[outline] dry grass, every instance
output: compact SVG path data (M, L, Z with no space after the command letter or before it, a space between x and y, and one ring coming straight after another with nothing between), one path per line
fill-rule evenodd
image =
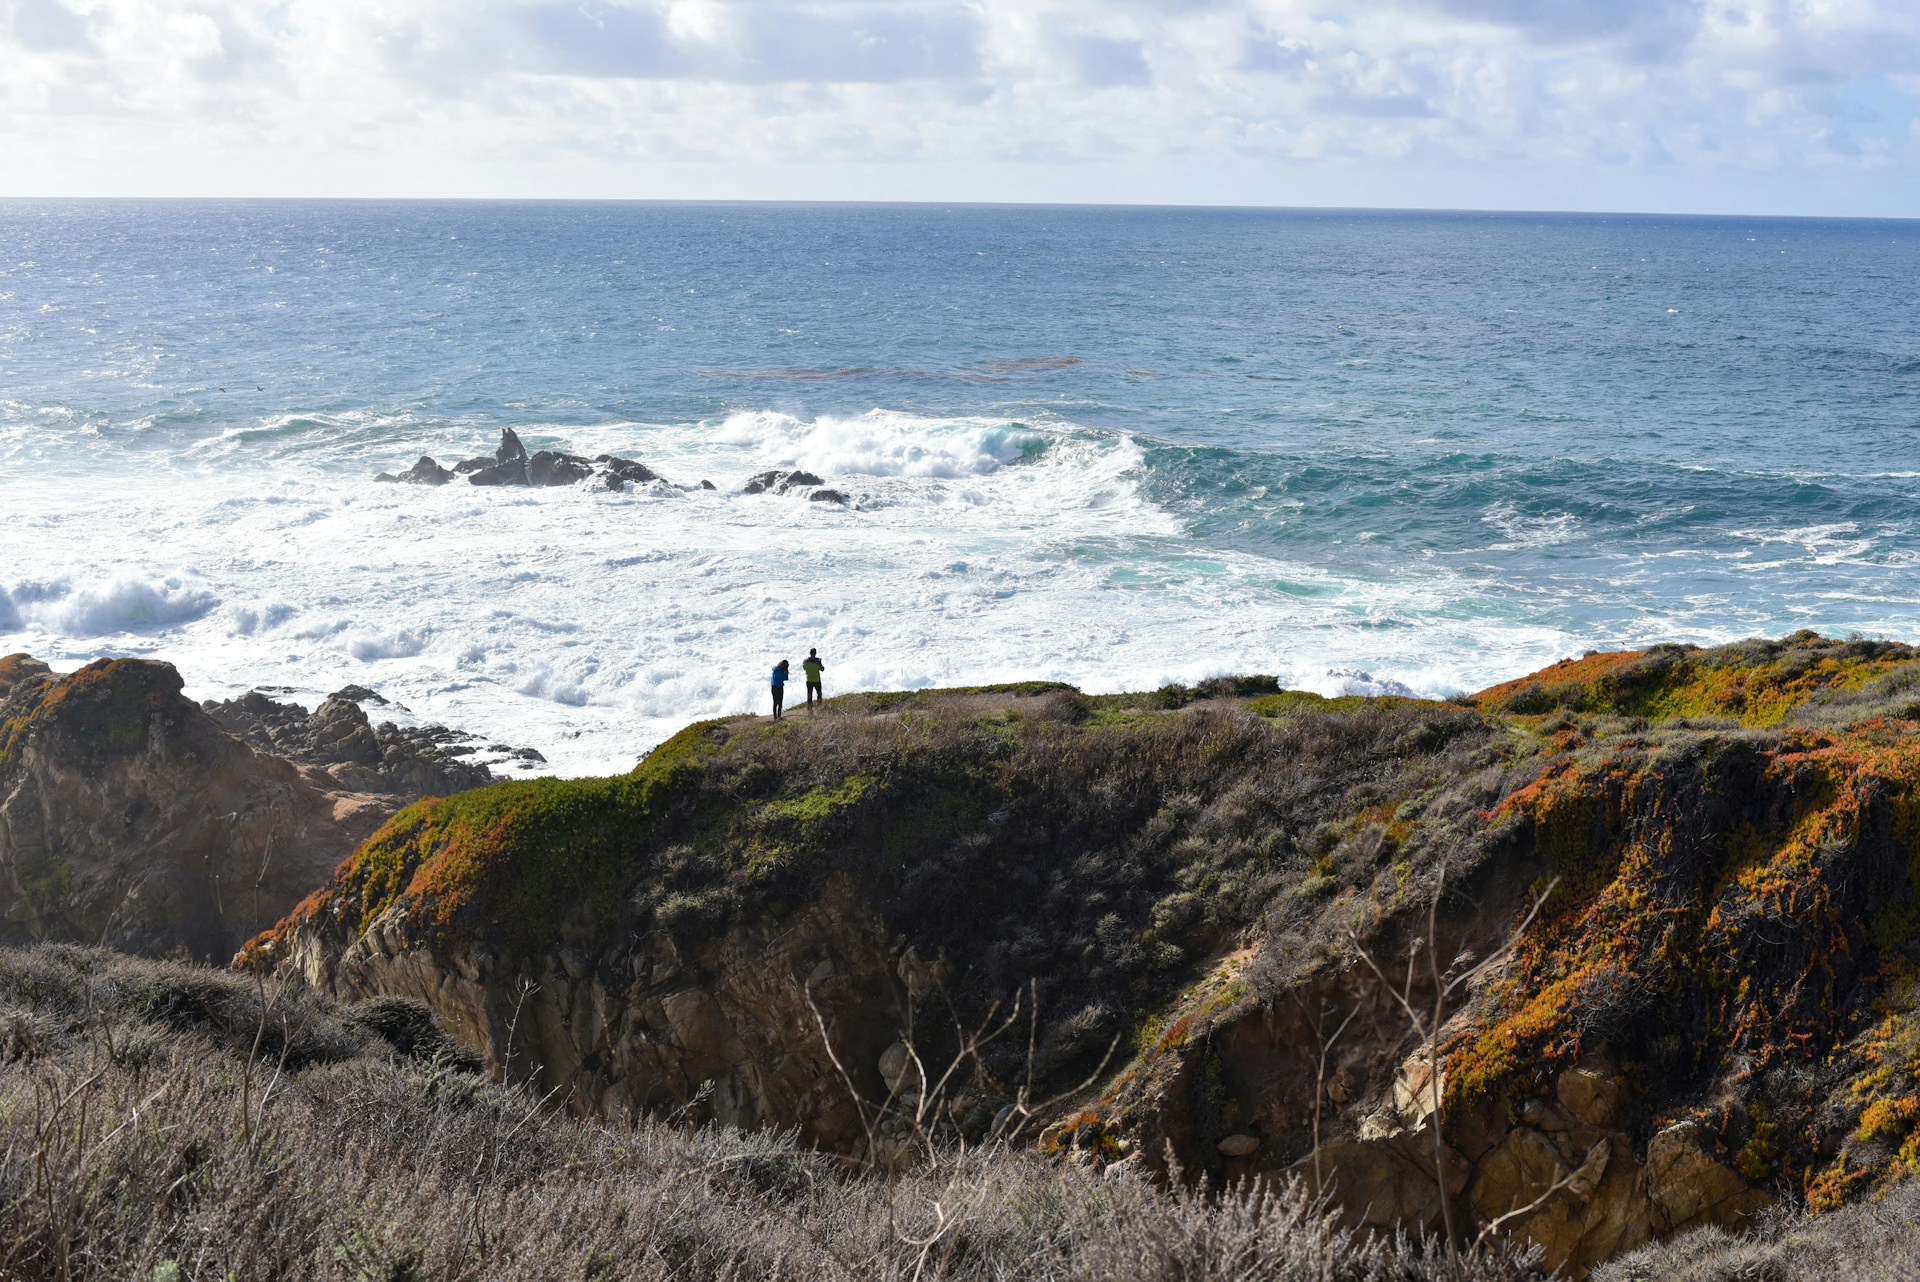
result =
M554 1117L536 1098L474 1077L430 1030L390 1003L370 1012L288 995L272 996L263 1022L253 987L237 976L70 947L0 953L0 1278L39 1279L314 1278L422 1282L426 1279L1052 1279L1314 1279L1329 1282L1502 1282L1539 1276L1525 1262L1476 1256L1454 1270L1413 1244L1354 1240L1291 1193L1220 1197L1163 1193L1136 1179L1115 1180L1005 1152L950 1153L938 1167L885 1179L850 1175L836 1159L801 1151L781 1137L687 1128L668 1118L627 1130ZM250 1127L240 1121L248 1049L265 1036Z
M1784 1215L1748 1237L1709 1228L1645 1248L1601 1267L1592 1282L1803 1282L1808 1279L1845 1279L1849 1282L1909 1282L1920 1275L1920 1184L1911 1183L1891 1189L1884 1197L1821 1216Z

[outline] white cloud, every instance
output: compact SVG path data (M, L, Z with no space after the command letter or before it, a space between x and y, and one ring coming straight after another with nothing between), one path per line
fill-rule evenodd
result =
M1894 0L698 0L0 0L0 193L725 196L1098 199L1744 209L1919 214L1920 7Z

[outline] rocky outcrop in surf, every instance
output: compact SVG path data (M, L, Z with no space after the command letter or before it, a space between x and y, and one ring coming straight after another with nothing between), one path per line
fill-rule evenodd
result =
M1215 1182L1305 1177L1354 1223L1530 1240L1572 1275L1649 1240L1704 1224L1734 1227L1782 1200L1834 1207L1899 1179L1920 1136L1920 997L1898 980L1920 949L1920 725L1914 718L1920 663L1907 647L1797 635L1782 641L1590 656L1467 701L1315 696L1256 680L1099 698L1048 685L837 699L815 720L716 722L688 729L624 777L496 785L408 810L360 847L323 891L248 947L246 961L345 995L391 992L423 1000L496 1068L588 1111L628 1114L684 1105L838 1147L883 1151L849 1099L909 1101L932 1132L982 1133L1014 1106L1064 1090L1038 1138L1060 1160ZM1040 1018L967 1057L944 1088L910 1064L947 1064L957 1035L1037 999ZM1420 1037L1410 1015L1438 1004L1443 1022ZM896 1155L914 1136L880 1132Z
M753 476L743 485L742 493L783 495L804 493L808 500L848 506L853 502L844 492L826 487L823 479L815 474L801 470L771 470Z
M558 451L539 451L529 454L515 432L506 428L494 455L465 460L448 469L429 456L421 456L412 467L399 474L381 472L376 481L440 486L464 477L473 485L486 487L509 486L566 486L597 479L605 488L618 490L634 484L651 484L663 478L640 462L607 454L586 457Z
M339 786L355 791L386 793L409 800L428 795L443 795L493 783L495 774L486 764L468 760L485 746L475 738L441 725L401 728L390 721L373 725L360 703L387 701L371 691L350 687L331 696L311 713L297 704L276 701L258 690L232 700L204 703L201 708L226 730L264 752L322 768ZM500 755L530 764L545 761L536 750L493 746Z

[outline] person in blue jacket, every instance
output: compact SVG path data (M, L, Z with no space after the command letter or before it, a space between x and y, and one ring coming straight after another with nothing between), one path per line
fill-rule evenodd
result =
M783 719L784 686L788 678L790 669L789 660L781 659L771 672L771 688L774 719Z

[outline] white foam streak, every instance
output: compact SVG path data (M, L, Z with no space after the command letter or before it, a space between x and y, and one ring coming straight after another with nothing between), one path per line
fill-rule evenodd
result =
M616 425L590 433L522 433L529 443L637 455L679 484L710 478L718 488L503 490L373 484L373 468L404 466L446 428L396 439L353 471L307 465L304 444L276 474L230 462L205 466L192 484L158 486L131 472L12 485L30 546L20 559L60 578L0 583L0 645L71 665L103 652L156 654L178 663L196 697L226 696L256 685L287 687L310 705L349 681L373 687L428 719L543 752L558 773L624 770L645 749L695 718L762 710L771 663L821 649L830 693L1053 678L1105 693L1234 672L1268 672L1309 690L1441 693L1511 675L1516 663L1562 657L1568 638L1512 619L1438 570L1374 584L1192 544L1179 522L1140 493L1141 450L1131 441L1066 425L937 419L877 410L854 418L801 420L768 412L676 427ZM791 495L741 495L739 484L768 465L808 468L857 501L853 511ZM466 433L442 459L481 449L478 433ZM358 460L358 437L339 450Z

